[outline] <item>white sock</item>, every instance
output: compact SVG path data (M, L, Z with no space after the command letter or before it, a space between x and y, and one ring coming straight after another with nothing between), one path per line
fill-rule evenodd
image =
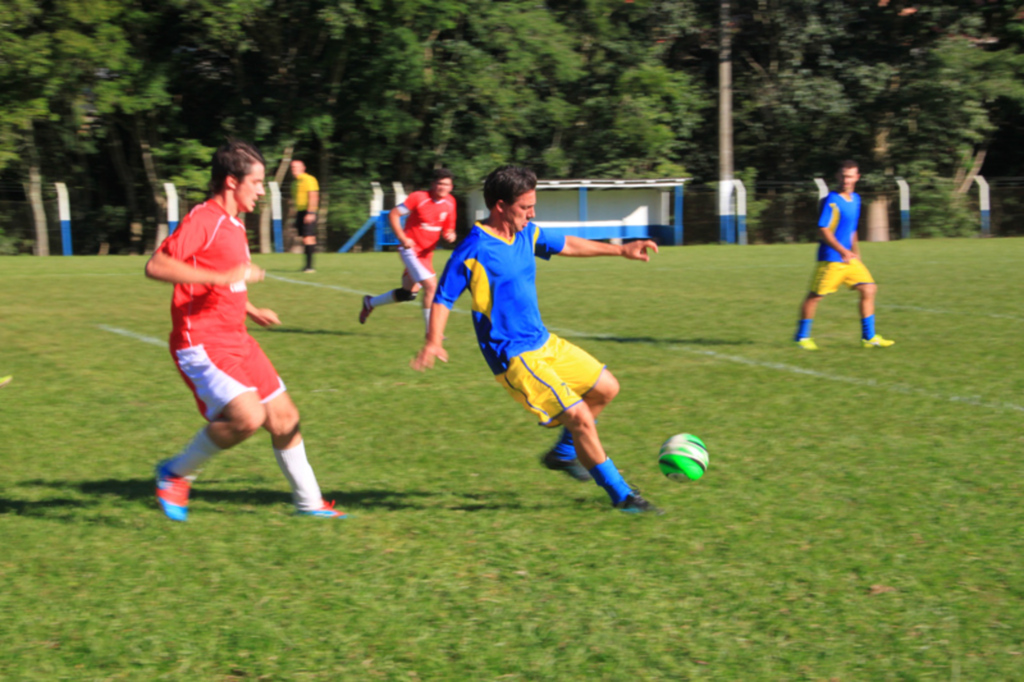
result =
M430 315L431 311L430 308L423 308L423 315L425 323L426 333L430 334L429 333L430 325Z
M370 298L370 304L373 308L389 304L396 303L393 295L393 291L387 291L389 292Z
M200 429L186 448L166 464L169 471L178 476L194 479L194 475L204 463L222 450L210 438L207 432L207 426Z
M284 450L274 449L275 456L280 467L292 488L294 502L298 511L311 511L319 509L323 506L323 498L314 473L307 459L303 440L297 446Z

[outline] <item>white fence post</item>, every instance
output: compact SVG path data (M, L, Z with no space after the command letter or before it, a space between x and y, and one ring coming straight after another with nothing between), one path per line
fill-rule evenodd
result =
M981 220L981 230L982 236L990 236L990 189L987 181L982 175L976 175L975 180L979 187L979 197Z
M63 256L72 256L72 244L71 227L68 192L65 183L61 182L56 182L55 186L58 197L58 211L61 231Z
M282 205L280 185L275 181L270 181L268 185L270 192L271 213L274 250L277 253L282 253L284 250L283 244Z

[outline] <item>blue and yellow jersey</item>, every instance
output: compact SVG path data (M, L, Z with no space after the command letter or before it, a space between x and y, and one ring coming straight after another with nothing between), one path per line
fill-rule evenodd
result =
M833 231L838 242L847 249L852 249L852 239L857 230L861 207L861 198L857 193L853 193L849 202L836 192L830 192L823 204L818 226ZM821 240L819 247L817 261L842 262L842 257L839 252Z
M531 222L509 242L484 225L478 222L467 237L453 252L440 279L437 292L434 300L450 309L467 288L471 292L473 321L480 348L492 372L497 375L507 371L510 360L521 353L541 348L550 336L541 319L536 288L536 257L547 259L563 250L565 242L564 236L549 235Z

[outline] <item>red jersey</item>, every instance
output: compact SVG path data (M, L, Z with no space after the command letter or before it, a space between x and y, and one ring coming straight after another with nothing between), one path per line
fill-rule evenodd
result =
M186 348L213 341L221 345L238 345L244 343L248 335L246 327L247 288L244 280L229 285L175 284L171 308L173 328L170 339L172 348ZM208 200L189 213L172 235L161 244L159 251L173 258L197 268L223 272L251 261L247 235L243 224L236 218L229 215L216 201Z
M456 221L456 201L450 194L438 202L432 199L429 191L416 191L408 196L399 207L401 215L408 215L404 228L405 233L413 240L416 246L417 255L424 255L434 250L442 232L454 232Z

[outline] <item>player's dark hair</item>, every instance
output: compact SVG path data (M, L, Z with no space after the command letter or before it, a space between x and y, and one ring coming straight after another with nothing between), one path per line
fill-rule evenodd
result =
M534 172L528 168L512 165L506 165L491 172L485 180L483 189L485 202L488 209L492 209L499 200L508 205L513 204L521 195L536 189L537 183L537 178Z
M445 168L438 168L433 171L432 176L432 184L444 179L450 179L454 184L454 175L449 169Z
M848 169L854 168L859 170L859 165L857 161L850 159L842 161L837 171L840 175L844 171Z
M210 183L209 187L211 194L219 194L224 188L226 177L231 176L241 180L252 171L253 166L257 163L266 166L264 158L256 146L244 140L230 139L213 153Z

